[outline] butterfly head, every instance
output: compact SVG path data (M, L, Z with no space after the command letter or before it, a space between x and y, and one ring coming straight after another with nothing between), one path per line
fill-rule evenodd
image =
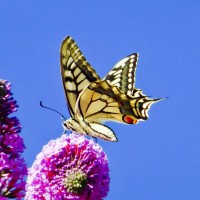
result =
M65 120L62 125L63 125L64 129L67 130L72 130L73 132L74 128L73 128L75 121L71 118L66 120Z
M75 120L77 119L69 118L71 119L68 119L63 122L63 126L65 130L70 130L74 132L83 133L84 133L84 132L79 122L80 121Z

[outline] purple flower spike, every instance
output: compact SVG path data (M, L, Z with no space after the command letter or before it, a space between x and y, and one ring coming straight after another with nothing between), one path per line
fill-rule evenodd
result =
M14 198L21 199L25 194L25 178L27 174L27 168L23 158L20 157L20 153L22 153L25 147L22 139L19 135L21 129L21 125L16 117L8 117L8 115L16 111L18 106L12 96L10 89L11 84L6 81L0 80L0 199Z
M88 140L83 136L73 133L68 136L64 134L60 138L51 141L45 146L43 148L42 152L38 154L36 159L28 173L28 178L26 187L27 191L25 198L27 200L35 199L40 200L51 200L55 199L62 200L66 199L71 200L101 200L106 197L109 190L109 182L110 182L107 156L102 150L102 148L92 140Z

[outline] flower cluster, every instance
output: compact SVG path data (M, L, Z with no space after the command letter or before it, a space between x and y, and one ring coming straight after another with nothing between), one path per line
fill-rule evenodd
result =
M21 158L21 154L25 147L22 139L19 135L21 129L21 125L16 117L9 117L7 116L16 111L18 107L15 100L14 100L10 91L10 84L6 81L0 79L0 199L9 198L16 198L21 199L25 194L25 181L24 179L27 174L27 170L26 165L23 158Z
M35 199L48 200L58 199L83 200L101 200L106 197L109 189L109 182L110 182L107 156L99 145L92 140L88 140L83 136L73 133L68 136L65 134L56 140L53 140L48 143L38 155L28 173L28 178L26 188L27 192L25 198L27 200Z

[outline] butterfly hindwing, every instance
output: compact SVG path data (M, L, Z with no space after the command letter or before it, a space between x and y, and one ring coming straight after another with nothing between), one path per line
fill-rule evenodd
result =
M94 137L98 137L108 141L118 142L116 141L118 140L114 132L108 127L102 124L96 123L88 123L88 125L90 129L93 134Z
M79 95L84 88L92 82L93 82L99 79L99 77L91 66L86 60L82 53L72 38L68 36L63 42L61 46L60 54L61 72L62 76L62 80L67 100L68 106L71 116L74 116L75 112L75 106Z
M117 63L111 70L104 78L103 80L107 80L111 85L116 86L124 93L126 93L130 95L134 95L133 94L135 83L135 74L138 58L139 54L138 56L137 52L126 57Z
M98 81L100 82L91 83L88 87L84 89L79 98L77 103L76 110L76 114L82 116L86 122L99 122L107 120L111 120L129 124L133 124L138 122L140 120L146 120L148 117L148 111L151 105L161 99L151 99L143 95L139 89L137 92L138 97L131 97L124 93L122 93L118 87L110 85L107 81Z

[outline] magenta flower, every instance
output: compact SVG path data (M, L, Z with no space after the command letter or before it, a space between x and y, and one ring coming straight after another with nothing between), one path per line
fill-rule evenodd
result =
M4 80L0 80L0 199L14 198L21 199L25 194L25 181L24 179L27 174L27 169L24 160L20 155L23 151L25 147L22 139L19 135L21 129L21 125L16 117L8 117L8 115L16 111L18 106L12 96L10 89L11 84Z
M40 200L54 200L52 199L61 200L67 199L74 200L101 200L106 197L109 189L109 182L110 182L107 156L102 150L102 148L92 140L88 140L83 136L73 133L68 136L65 134L56 140L53 140L48 143L38 155L28 173L28 178L26 187L27 191L25 198L27 200L35 199Z

